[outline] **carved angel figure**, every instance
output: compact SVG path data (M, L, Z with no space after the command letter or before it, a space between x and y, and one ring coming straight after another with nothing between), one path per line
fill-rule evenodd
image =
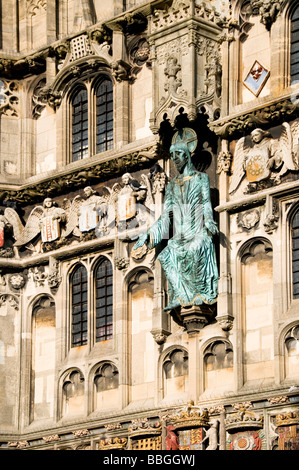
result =
M153 208L153 199L151 187L149 179L146 175L141 175L142 184L132 177L130 173L125 173L122 177L122 184L115 183L112 189L106 188L110 194L108 201L108 210L110 213L108 217L108 224L112 223L111 222L113 211L114 211L113 217L117 227L120 231L127 228L131 228L146 224L146 223L152 215L151 212Z
M25 225L24 226L19 216L15 210L11 208L6 208L4 214L6 218L13 227L13 235L16 241L13 245L18 248L33 242L36 237L40 234L42 242L50 242L55 240L60 237L61 226L66 220L66 214L64 209L58 207L51 198L46 198L44 201L42 206L36 206L31 212ZM34 251L41 251L40 243L39 243Z
M276 179L284 174L289 170L297 170L296 156L297 148L293 139L291 126L287 123L283 123L280 138L273 138L269 131L265 131L259 128L252 131L249 137L244 137L238 140L234 154L234 164L232 177L229 190L230 194L236 191L244 178L245 176L249 184L254 184L272 178Z

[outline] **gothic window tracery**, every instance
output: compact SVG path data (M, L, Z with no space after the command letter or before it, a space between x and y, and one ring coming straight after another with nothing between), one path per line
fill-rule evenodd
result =
M288 332L285 337L285 374L286 378L293 378L298 376L299 354L299 325L297 324L291 328Z
M77 369L73 369L65 376L62 387L62 394L63 392L62 400L62 412L63 416L70 415L78 414L82 413L84 404L84 392L85 384L84 377L81 371Z
M188 353L184 350L180 348L175 348L168 353L165 358L163 363L164 389L164 396L170 396L185 393L187 385L188 379Z
M219 387L224 388L232 388L233 382L233 352L232 347L229 342L220 340L212 343L205 349L204 356L204 371L205 389L215 389Z

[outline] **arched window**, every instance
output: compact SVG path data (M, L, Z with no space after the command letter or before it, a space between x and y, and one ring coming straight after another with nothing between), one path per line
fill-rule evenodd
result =
M87 273L86 268L82 265L78 265L74 270L71 276L71 292L72 314L72 347L81 346L87 344L87 295L88 291L87 278Z
M98 85L96 89L96 149L97 153L99 153L112 148L113 146L113 88L111 80L105 77Z
M299 6L297 6L291 18L291 56L290 60L291 74L291 83L299 82Z
M72 100L72 161L77 161L84 158L88 157L88 96L86 88L82 86L82 88L77 89Z
M104 341L112 338L113 330L113 277L112 264L107 258L103 258L100 262L95 271L95 285L96 307L96 342Z
M292 278L293 284L293 298L295 299L299 298L299 210L297 210L292 221L292 228L291 232L292 238L292 270L293 280Z

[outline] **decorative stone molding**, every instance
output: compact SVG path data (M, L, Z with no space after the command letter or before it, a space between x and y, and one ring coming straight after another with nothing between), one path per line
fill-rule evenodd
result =
M25 286L27 278L23 273L14 273L16 274L11 274L8 279L9 284L12 288L17 290L21 289Z
M121 423L114 423L106 425L105 426L106 431L109 431L107 432L123 429L123 427Z
M42 99L41 94L41 92L46 85L46 78L42 78L35 87L32 96L32 116L34 119L38 119L41 115L42 112L45 108L45 103Z
M241 213L239 213L237 217L237 222L238 226L242 227L243 229L248 231L252 229L258 225L260 221L260 212L258 209L254 209Z
M29 443L26 441L9 441L8 443L8 447L16 447L18 449L22 449L28 447L29 447Z
M226 425L226 430L230 432L234 432L239 429L259 429L263 427L263 416L255 413L251 410L253 406L251 402L244 402L244 403L232 405L235 410L238 410L237 413L231 415L227 417L225 421Z
M220 326L223 331L230 331L233 327L234 318L233 316L228 314L229 315L225 315L217 316L216 319Z
M47 7L47 0L27 0L27 12L30 17L37 15L37 11L39 10L43 10L46 11Z
M78 430L72 431L73 434L75 438L80 438L85 437L90 435L90 431L87 429L81 429L83 430Z
M196 4L191 0L174 0L170 6L165 6L164 9L158 9L154 10L153 15L151 21L151 31L155 33L167 27L177 24L177 22L182 20L187 19L191 16L194 8L194 17L216 24L218 24L220 18L220 14L216 10L214 6L210 7L207 3Z
M162 426L160 421L151 422L148 418L145 417L140 419L132 420L131 425L129 425L128 430L130 434L130 437L135 437L139 435L151 435L160 434L161 432Z
M220 119L209 124L210 129L222 138L232 140L252 131L254 129L260 126L264 128L266 127L264 126L273 127L280 124L284 121L289 121L298 117L299 103L291 101L291 100L287 98L282 101L272 103L261 108L246 112L234 117L226 119Z
M35 268L30 268L28 276L31 278L34 283L36 287L41 287L45 285L46 280L48 276L49 275L37 267L33 267Z
M164 344L167 338L171 333L165 330L161 329L155 329L150 331L155 341L158 345Z
M83 168L64 174L33 184L22 187L18 190L0 189L0 200L15 201L19 203L34 203L42 197L61 194L65 190L70 187L74 190L90 183L91 180L101 181L106 180L110 177L115 177L125 172L128 167L133 171L155 162L165 155L165 151L157 142L151 145L127 154L119 155L112 159L91 165L87 168Z
M54 435L47 436L43 436L42 438L46 443L58 441L60 440L60 438L58 434L54 434Z
M19 117L19 87L16 81L11 81L0 79L0 114L12 117Z
M99 450L108 450L115 449L122 450L126 448L128 440L126 438L122 438L116 437L114 438L107 439L103 440L100 440L98 446Z
M48 286L52 289L58 288L62 280L62 277L60 276L59 269L59 261L55 259L52 257L50 257L49 264L49 272L47 278L48 282Z
M268 402L272 405L282 404L284 403L288 403L289 401L289 397L287 396L281 396L279 397L274 397L268 398Z
M116 266L118 270L122 270L127 268L129 264L130 261L129 258L123 257L118 257L116 258L115 259L115 266Z
M215 414L219 415L220 414L225 412L225 407L222 405L217 405L215 406L210 407L209 406L208 411L210 415Z
M165 416L165 420L168 424L172 424L175 429L178 429L192 427L199 427L203 426L204 427L209 426L209 413L207 409L202 409L195 405L193 401L189 401L186 406L177 412Z
M7 303L13 308L16 310L20 309L19 308L19 300L16 296L9 294L1 294L0 297L0 308L3 304L4 305Z
M261 18L261 23L264 24L267 30L270 30L272 25L276 20L280 13L281 13L284 2L284 0L253 0L252 4L259 9L259 14Z
M230 174L232 159L233 158L231 153L229 152L220 152L218 156L217 165L217 174L221 174L223 172L229 175Z
M299 413L298 411L294 412L295 411L292 411L288 412L276 415L275 419L276 421L276 426L282 426L299 425Z
M182 322L187 331L188 334L197 333L208 324L211 320L215 313L215 305L207 305L203 304L199 306L182 307L179 315L179 321Z

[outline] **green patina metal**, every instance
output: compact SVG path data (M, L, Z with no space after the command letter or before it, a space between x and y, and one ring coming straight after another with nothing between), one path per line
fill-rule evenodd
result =
M197 171L191 161L190 145L182 139L175 139L173 144L170 148L171 157L177 167L178 175L167 184L163 211L160 217L147 232L141 235L133 249L141 248L146 242L149 248L155 247L164 239L168 239L167 245L160 253L158 257L168 281L168 290L169 302L165 310L195 305L212 304L216 302L218 293L218 272L213 235L217 233L218 229L213 217L213 211L210 196L210 188L208 175ZM171 228L174 235L168 240Z

